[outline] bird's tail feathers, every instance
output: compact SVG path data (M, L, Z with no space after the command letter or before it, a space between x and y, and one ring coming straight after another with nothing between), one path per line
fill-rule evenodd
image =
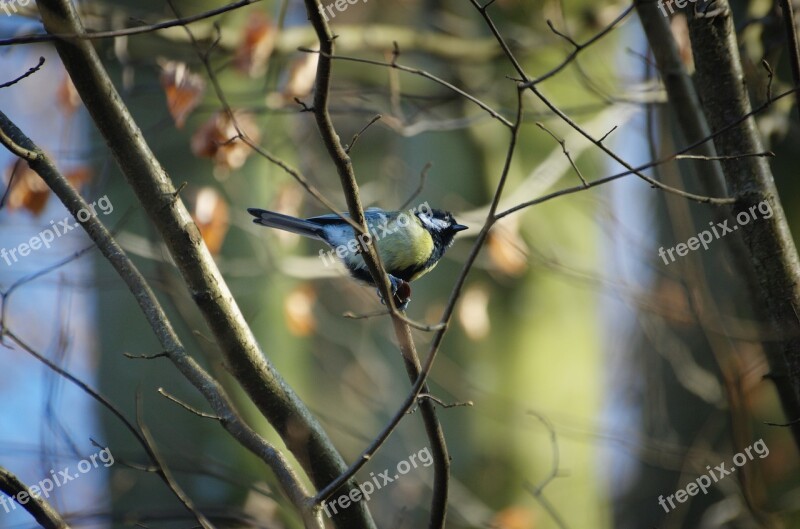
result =
M321 226L313 222L274 212L256 208L248 208L248 212L255 217L252 221L257 224L290 232L312 238L323 240L323 230Z

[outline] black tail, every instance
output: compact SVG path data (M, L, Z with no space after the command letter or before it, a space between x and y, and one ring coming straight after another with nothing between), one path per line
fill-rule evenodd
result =
M290 232L312 238L323 240L323 230L321 226L313 222L297 218L266 210L254 208L248 208L247 211L256 218L252 221L257 224Z

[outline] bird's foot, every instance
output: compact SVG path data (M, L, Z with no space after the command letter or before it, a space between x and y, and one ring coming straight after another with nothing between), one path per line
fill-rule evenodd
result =
M389 274L388 276L390 283L395 304L398 309L402 311L405 311L411 299L411 288L409 283L404 281ZM381 303L385 305L385 301L381 295L380 290L377 290L378 294L381 299Z
M701 0L694 5L694 16L697 18L713 18L719 16L727 16L729 10L724 5L720 7L717 2L717 0Z

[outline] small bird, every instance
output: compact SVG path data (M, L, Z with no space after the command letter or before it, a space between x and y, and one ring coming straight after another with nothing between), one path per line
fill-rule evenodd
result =
M467 229L464 225L458 224L451 213L431 208L425 203L408 211L385 211L379 208L368 208L365 212L365 218L370 234L356 237L354 229L338 215L330 214L303 219L257 208L248 208L248 212L255 217L254 223L287 231L325 242L332 248L326 255L333 261L334 253L343 263L353 277L374 286L370 273L360 253L360 241L375 244L401 309L405 309L410 299L410 288L406 283L413 281L433 269L452 243L457 232ZM327 266L325 253L320 249L320 257ZM343 212L344 217L350 216Z

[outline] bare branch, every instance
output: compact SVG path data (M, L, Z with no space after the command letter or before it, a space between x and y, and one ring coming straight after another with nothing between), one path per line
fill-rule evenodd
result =
M220 422L221 418L215 415L202 412L194 408L188 404L182 401L177 398L166 392L163 388L159 387L158 392L163 396L169 400L177 404L188 411L200 417L214 419Z
M375 115L360 131L355 134L351 140L350 144L345 147L345 151L348 155L360 137L369 127L382 118L380 114Z
M602 30L582 44L577 43L571 38L557 31L549 20L547 21L548 25L554 33L567 40L574 46L574 50L557 66L546 73L534 79L529 80L525 77L526 82L525 87L530 88L554 76L575 60L579 53L607 35L629 15L633 10L633 4L626 8L623 12ZM493 2L490 2L482 6L475 0L471 0L474 6L486 17L487 9Z
M43 66L45 62L45 58L43 56L39 58L38 64L31 68L26 72L13 80L0 84L0 89L4 88L9 87L15 84L29 76L35 73Z
M121 170L145 211L163 239L187 286L235 377L261 412L270 422L312 478L319 482L326 482L346 467L319 423L261 351L249 327L183 202L173 198L174 186L153 154L106 72L91 42L83 38L56 41L56 49L95 123L112 151ZM37 3L46 28L53 32L68 30L81 36L86 32L70 0L43 0ZM298 509L305 496L284 458L270 447L273 469L281 473L282 484ZM180 351L183 363L187 358L173 331L164 327L165 316L160 312L151 315L165 351ZM291 435L290 425L307 429L308 436ZM184 372L200 384L200 372ZM153 299L148 297L147 310L153 311ZM230 416L232 409L223 413L215 409L222 418ZM218 398L219 394L211 391L206 396ZM213 380L203 380L203 384L214 384ZM137 296L143 286L137 284Z
M17 502L45 529L70 529L70 526L55 509L45 500L38 495L30 494L27 486L12 473L4 468L0 467L0 490L15 501L17 501L18 495L24 492L28 497L28 501L24 502Z
M420 399L428 399L436 403L441 407L446 409L456 407L470 407L474 406L473 401L456 402L450 403L446 403L439 398L431 394L425 393L420 393L418 397Z
M550 472L545 478L536 485L527 484L526 488L551 517L559 528L563 529L567 529L566 523L550 502L542 494L545 487L554 479L559 476L559 453L558 442L556 432L554 427L546 417L534 411L529 411L528 414L533 416L539 420L545 427L548 431L553 455L553 459Z
M134 35L153 32L160 30L178 26L182 26L229 12L260 1L261 0L239 0L239 1L194 15L183 18L179 18L158 23L117 30L92 32L52 33L22 36L0 40L0 46L45 42L75 39L92 40Z
M317 51L306 48L299 49L308 53L317 53L330 59L354 62L392 68L428 79L448 89L472 102L488 113L491 117L497 120L507 127L513 126L509 121L488 105L477 98L452 84L424 70L413 68L390 62L385 62L369 59L336 55L322 51Z
M517 116L511 130L511 137L503 169L493 197L487 219L472 247L452 290L440 321L442 326L434 336L427 355L420 369L419 374L406 398L387 424L345 473L327 487L317 493L315 500L321 502L335 492L341 484L366 464L387 439L418 400L420 393L428 392L426 383L433 366L438 351L467 277L486 241L489 231L498 218L496 211L510 170L522 119L522 97L521 90L517 89Z
M771 370L797 366L800 361L800 325L794 307L800 306L800 261L768 161L762 157L748 157L740 159L720 161L727 185L737 200L732 211L739 213L767 201L773 213L768 219L742 227L739 232L757 277L747 285L757 313L763 321L768 321L792 336L774 344L779 353L768 355ZM744 77L730 6L728 0L716 0L713 4L716 8L713 13L697 13L688 23L696 69L695 79L702 106L713 129L727 124L731 117L751 114L751 105L747 88L741 81ZM763 141L755 120L750 117L714 139L717 150L720 155L735 155L763 151ZM785 412L793 419L800 414L800 376L791 376L786 382L776 385ZM791 428L796 445L800 446L800 424ZM713 86L713 93L706 92Z
M142 416L141 393L137 391L136 400L136 410L137 422L148 451L158 468L158 472L163 478L168 487L184 506L196 519L203 529L215 529L215 526L197 509L192 501L175 480L157 449L154 441L148 429L144 423Z
M138 355L134 355L126 352L122 355L130 359L138 359L151 360L164 357L168 357L168 354L165 352L149 355L144 354Z
M309 527L320 526L312 522L319 517L307 503L307 497L304 487L282 454L243 422L221 385L206 372L187 354L154 294L142 275L97 217L91 217L87 220L79 223L124 281L134 296L148 322L174 365L203 395L221 419L221 424L235 439L269 465L287 496L301 513ZM29 153L28 164L37 172L64 204L75 218L81 210L88 210L88 205L63 176L57 170L51 160L0 111L0 141L13 152ZM22 348L26 347L5 328L4 333L16 341ZM142 435L125 420L126 424L138 438ZM66 371L60 370L62 376L67 376ZM52 369L61 369L50 363ZM72 382L79 383L73 376Z
M785 28L787 43L789 50L790 63L793 82L794 86L800 86L800 47L798 44L798 40L795 15L793 9L793 4L791 0L780 0L781 13ZM795 100L796 108L800 113L800 93L795 93ZM772 73L770 70L770 82L772 78Z
M564 139L558 137L543 124L540 122L536 122L537 126L549 134L561 147L564 154L567 158L570 164L584 186L584 187L588 187L587 181L585 179L580 170L576 165L569 152L566 148L566 143Z
M688 199L703 203L710 203L718 205L731 204L734 200L727 198L720 198L693 194L667 185L657 181L635 169L617 154L594 138L562 111L540 92L536 86L537 80L530 80L525 71L511 50L504 38L500 33L488 11L475 0L470 0L483 17L487 25L497 40L507 57L524 81L522 85L533 93L554 113L572 128L577 131L613 159L637 176L647 182L652 186Z
M645 163L633 169L598 179L588 183L589 188L598 186L632 174L636 171L641 171L673 161L676 157L688 152L733 128L769 107L775 101L793 94L798 91L800 87L788 90L767 101L760 106L724 126L708 136L681 149L672 155ZM502 212L497 215L498 219L521 210L550 200L558 197L584 191L587 187L578 186L559 190L519 204Z

